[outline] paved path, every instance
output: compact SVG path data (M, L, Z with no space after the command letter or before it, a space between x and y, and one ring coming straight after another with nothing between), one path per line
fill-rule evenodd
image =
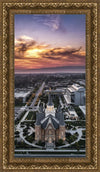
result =
M77 121L75 122L87 121L85 120L76 120L66 119L65 122L72 122Z
M29 132L28 136L30 136L34 131L35 133L35 129L30 126L29 130L27 131Z
M23 132L20 132L20 138L27 144L34 147L38 148L42 148L42 147L29 142L23 137Z
M28 110L20 121L18 125L17 126L17 130L20 131L20 126L21 122L23 122L27 116L29 112L29 110Z

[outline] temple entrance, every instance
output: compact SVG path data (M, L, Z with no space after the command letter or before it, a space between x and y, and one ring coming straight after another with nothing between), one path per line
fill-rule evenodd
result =
M46 147L46 149L54 149L55 146L54 141L54 136L55 138L54 134L52 130L49 130L48 133Z
M52 143L52 138L50 137L49 136L48 143Z
M46 128L45 137L46 145L46 149L54 149L55 145L55 130L52 125L52 123L49 123L48 127Z

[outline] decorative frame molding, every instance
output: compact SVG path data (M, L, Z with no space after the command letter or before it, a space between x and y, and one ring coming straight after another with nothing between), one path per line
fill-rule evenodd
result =
M43 2L31 0L33 1L29 2L27 0L21 1L12 1L6 0L0 3L0 7L1 11L0 16L1 21L0 34L3 35L0 40L0 45L2 49L1 53L2 57L0 60L1 64L0 63L1 71L0 69L1 74L0 78L1 84L0 92L1 98L1 103L0 108L3 115L1 115L1 120L3 120L1 127L1 139L2 149L0 153L2 155L0 159L1 163L1 170L4 171L24 170L26 171L31 170L41 171L39 170L51 171L55 171L64 170L62 171L71 170L87 170L98 171L98 158L99 156L97 150L97 129L97 118L98 110L97 106L99 101L99 94L97 94L98 88L98 82L97 84L98 75L97 52L97 35L99 32L99 30L97 34L97 14L99 5L98 1L94 2L69 2L64 1L62 2L50 2L46 1L46 3L42 1ZM70 14L68 13L77 14L86 14L86 56L86 84L87 86L86 91L87 95L86 100L87 98L86 106L87 110L86 125L86 158L26 158L14 158L14 98L14 61L13 57L14 51L14 13L29 13L27 14L35 13L39 13ZM2 137L3 133L3 139Z

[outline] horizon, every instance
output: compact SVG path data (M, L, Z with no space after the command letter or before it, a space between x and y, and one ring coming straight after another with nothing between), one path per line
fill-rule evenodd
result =
M80 69L81 69L81 73L85 73L85 67L83 66L65 66L61 67L51 68L46 68L34 69L19 71L21 70L19 70L14 73L23 73L34 74L39 73L37 74L41 73L45 73L43 74L49 73L53 73L51 74L56 73L80 73Z

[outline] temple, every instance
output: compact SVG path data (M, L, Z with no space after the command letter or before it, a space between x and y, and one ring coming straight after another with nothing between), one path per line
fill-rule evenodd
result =
M51 93L49 93L48 96L48 101L47 106L45 110L44 111L42 105L39 109L39 110L36 115L35 132L35 138L36 142L40 141L45 142L46 149L47 148L54 148L55 146L55 142L58 142L60 138L61 139L64 141L65 139L65 129L64 116L60 107L60 105L57 110L55 110L54 105L52 99Z

